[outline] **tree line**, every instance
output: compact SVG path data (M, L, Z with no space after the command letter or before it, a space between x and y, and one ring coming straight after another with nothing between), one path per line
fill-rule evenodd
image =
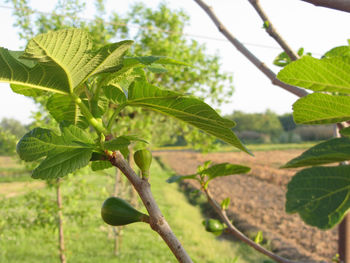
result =
M19 139L27 132L29 127L23 124L17 120L10 118L3 118L0 123L0 155L13 155L15 154L16 144Z
M241 140L246 143L297 143L307 141L317 141L329 139L333 136L333 129L332 125L296 125L293 119L292 113L288 113L279 115L270 110L267 110L263 113L245 113L241 111L236 111L225 117L236 122L238 124L233 129Z
M328 139L333 136L333 129L332 125L296 125L293 119L292 113L287 113L280 115L270 110L267 110L262 113L247 113L240 111L235 111L225 117L236 122L238 124L233 129L237 135L243 142L251 144L266 143L297 143L309 141L319 141ZM0 155L11 155L15 153L15 146L17 142L28 130L29 125L24 125L20 122L14 119L8 118L3 118L0 123ZM189 145L185 137L176 135L178 131L174 129L174 134L171 135L173 138L177 136L177 139L175 143L159 145L159 146L170 145L180 146Z

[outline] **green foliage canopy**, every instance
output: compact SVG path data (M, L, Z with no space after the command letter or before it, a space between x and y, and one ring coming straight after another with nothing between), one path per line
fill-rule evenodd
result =
M3 118L0 123L0 125L1 129L8 132L12 134L18 138L22 137L28 130L28 128L19 121L11 118Z
M238 111L235 112L231 115L227 116L227 118L231 119L239 124L235 127L235 131L254 131L272 135L273 136L277 135L283 131L283 128L276 113L268 110L264 113L245 113Z
M324 167L318 165L350 160L350 141L346 138L336 138L319 144L311 148L298 157L288 162L285 167L295 167L314 166L303 170L296 174L288 185L286 208L287 212L293 213L298 212L306 223L316 226L322 229L328 229L339 223L350 208L349 198L350 194L349 165L330 167ZM350 79L350 46L341 46L333 49L326 53L324 57L320 59L305 56L298 60L289 64L278 73L278 78L287 83L300 86L316 92L299 99L293 106L293 115L296 123L307 124L329 124L350 120L348 103L350 91L349 87Z
M29 40L36 34L64 28L77 27L91 32L92 48L97 49L116 39L135 39L135 44L130 48L130 53L143 57L152 55L169 57L190 64L192 67L176 67L168 66L166 70L161 63L150 65L146 73L148 79L152 84L183 93L191 94L209 101L216 106L230 98L233 92L232 75L220 71L220 58L215 55L209 55L204 45L200 45L194 40L188 41L184 35L184 30L189 21L189 17L181 10L170 10L165 3L161 3L157 9L146 8L142 3L133 5L125 16L114 12L108 13L105 8L105 0L95 0L96 12L94 20L86 22L75 15L81 13L86 9L85 2L79 0L59 1L55 7L55 11L50 15L35 14L30 12L30 7L27 0L19 1L9 0L12 5L17 8L14 12L16 19L15 25L21 29L20 37ZM189 142L198 147L202 141L206 141L208 147L214 139L204 134L173 121L169 121L162 116L155 116L151 111L140 111L133 109L130 113L134 118L118 120L119 131L135 130L151 143L156 145L174 143L179 135L183 135ZM167 69L171 70L172 74L166 74ZM64 107L69 106L68 101ZM169 135L169 130L174 132ZM136 26L136 30L130 29Z

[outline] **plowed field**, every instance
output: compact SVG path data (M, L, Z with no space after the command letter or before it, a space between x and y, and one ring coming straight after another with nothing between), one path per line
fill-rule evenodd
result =
M255 152L255 157L251 157L246 154L237 152L229 153L213 153L204 155L196 152L176 151L164 151L155 153L165 164L173 169L177 174L182 175L194 173L198 165L207 160L211 160L215 163L226 162L246 165L252 168L250 174L229 176L216 179L211 183L211 191L219 202L228 196L232 199L229 209L229 214L238 228L247 233L253 231L262 230L266 238L270 240L272 249L279 255L295 260L302 260L306 262L331 262L332 257L337 253L337 229L322 231L307 225L295 214L291 215L284 212L286 185L296 170L278 169L281 165L300 154L303 150L289 150L287 151L275 151ZM200 187L194 182L188 181L191 187Z

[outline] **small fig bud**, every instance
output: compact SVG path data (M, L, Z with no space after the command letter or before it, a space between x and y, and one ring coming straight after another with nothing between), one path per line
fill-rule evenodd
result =
M214 219L205 219L207 220L203 221L203 225L205 226L206 231L214 233L216 235L220 235L226 228L226 226L218 220Z
M122 199L117 197L110 197L105 200L102 206L101 211L101 215L103 220L108 224L113 226L117 226L124 225L136 222L149 222L149 216L142 213L133 208L129 203Z
M137 165L141 171L143 179L144 178L148 178L149 176L149 170L151 165L152 159L152 155L150 151L146 149L142 149L137 151L134 153L134 160Z

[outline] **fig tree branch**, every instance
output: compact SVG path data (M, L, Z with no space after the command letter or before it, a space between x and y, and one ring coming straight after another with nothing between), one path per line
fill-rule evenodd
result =
M300 0L317 6L319 6L337 10L346 12L350 12L350 1L348 0Z
M153 196L151 190L150 185L147 180L140 178L133 170L128 163L123 157L120 152L116 152L109 157L111 164L120 169L122 172L128 179L136 190L139 195L149 214L150 218L150 224L151 228L155 231L161 236L173 253L177 259L181 263L193 263L191 259L175 235L172 231L169 225L164 217L161 212Z
M237 39L231 34L221 22L215 14L210 6L209 6L201 0L194 0L207 14L211 19L217 27L220 32L249 60L252 63L263 73L270 79L273 84L278 86L282 88L299 97L307 96L305 95L309 94L304 90L297 87L282 82L282 81L278 80L275 73L262 62L252 53Z
M253 241L246 236L241 232L232 224L227 215L225 210L223 210L219 204L213 198L207 187L206 189L202 187L202 192L203 190L205 194L209 203L215 211L220 217L224 222L228 228L229 233L230 233L237 238L251 247L279 263L296 263L296 262L286 259L275 254L267 250L263 247Z
M276 40L276 41L282 48L290 58L292 61L299 59L299 58L298 54L294 51L282 37L272 23L262 8L259 0L248 0L251 5L252 5L263 21L264 23L264 27L266 31L272 38Z

